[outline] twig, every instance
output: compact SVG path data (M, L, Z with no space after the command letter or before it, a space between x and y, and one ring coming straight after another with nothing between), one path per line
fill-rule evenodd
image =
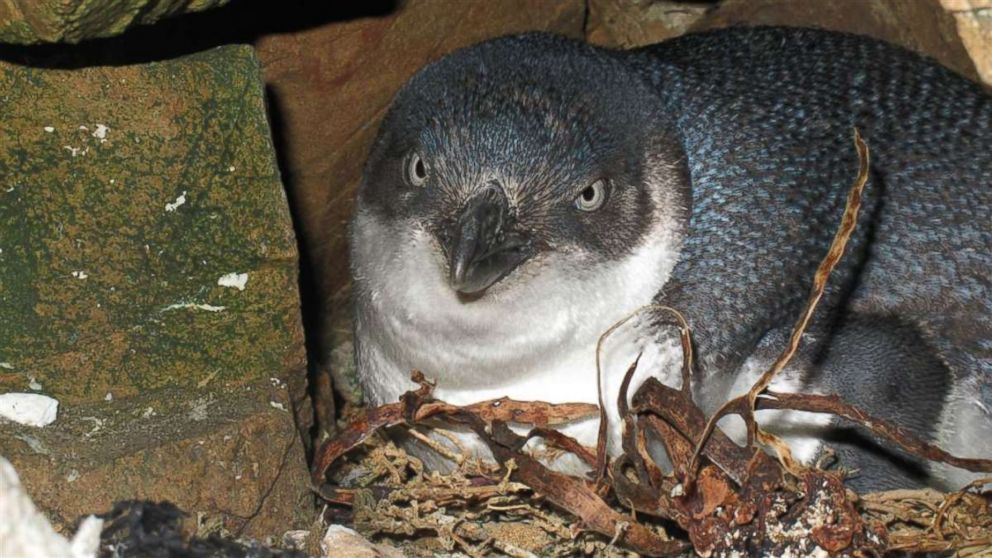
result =
M682 314L677 310L668 306L657 304L650 304L641 307L614 324L599 337L596 348L596 374L600 421L598 432L597 447L597 458L595 470L595 483L600 484L605 477L607 466L607 445L608 423L602 388L602 347L607 338L628 322L646 312L657 311L667 312L675 318L679 328L683 356L682 377L683 382L682 389L688 393L691 370L693 362L693 355L688 323ZM637 362L633 365L636 369Z
M944 535L941 529L941 524L945 519L949 509L960 501L964 496L971 489L980 487L992 482L992 478L982 478L970 483L959 491L948 495L935 514L932 524L928 529L928 532L933 532L939 539L944 540Z
M846 403L838 395L803 394L776 392L768 392L756 401L756 410L790 410L832 414L867 428L873 433L898 445L906 451L929 460L942 462L974 472L992 472L992 459L972 458L965 458L953 455L938 447L924 441L911 432L887 421L870 415L857 407Z
M486 433L484 424L471 414L465 413L459 417L485 441L499 461L505 462L512 458L516 461L517 468L512 475L519 481L529 486L555 505L566 510L582 519L584 527L610 537L614 535L618 524L627 520L607 505L586 483L577 478L550 470L528 455L513 452L508 449L519 443L519 436L514 433L503 423L493 423L491 434ZM632 523L624 533L623 540L632 550L652 556L677 556L688 548L684 541L664 540L641 523Z
M774 445L786 468L794 471L795 467L787 445L776 437L760 430L754 417L755 401L768 387L776 376L791 360L822 296L831 273L841 258L848 241L856 226L863 190L868 180L869 160L869 151L859 132L854 129L854 141L859 157L859 169L857 177L847 196L846 206L838 229L827 253L816 270L809 298L801 315L794 327L787 346L771 366L755 383L747 393L724 404L709 420L697 445L689 468L690 473L697 470L702 449L720 419L729 414L739 414L745 421L749 446L753 445L756 437L763 443ZM691 490L692 474L687 479L687 488Z
M499 421L546 426L563 424L595 415L598 410L595 405L580 403L553 404L544 402L522 402L504 398L475 403L464 408L431 399L432 386L425 381L422 374L415 370L413 380L422 386L416 391L407 392L399 403L392 403L369 409L358 419L351 423L336 436L320 446L315 454L311 473L313 485L320 486L328 469L335 460L360 444L377 431L407 422L418 423L435 416L455 414L468 411L488 422Z
M410 428L408 433L443 457L456 464L461 465L465 461L466 457L462 454L456 453L439 442L420 432L414 428Z

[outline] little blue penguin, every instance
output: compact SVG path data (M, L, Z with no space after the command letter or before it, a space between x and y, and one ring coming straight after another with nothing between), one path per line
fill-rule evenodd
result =
M960 456L992 458L992 98L977 85L920 56L869 38L808 29L750 28L699 33L630 51L609 50L550 34L532 33L493 39L455 52L425 66L396 95L371 148L359 190L350 234L358 375L370 404L386 404L414 386L409 375L414 368L436 381L436 396L457 405L504 396L522 400L597 402L600 387L608 407L611 452L619 452L618 387L627 368L641 354L634 387L650 375L679 388L681 357L678 330L665 313L635 311L652 303L676 308L687 317L697 353L691 382L696 403L707 413L749 388L781 351L805 303L817 267L835 234L859 164L852 136L857 128L871 149L871 167L857 227L795 358L771 386L776 390L836 394ZM877 489L924 485L955 488L975 477L966 471L917 460L828 415L763 410L758 421L789 441L797 458L810 463L832 445L844 467L861 471L850 482L858 489ZM594 444L598 420L586 420L563 429L584 443ZM636 317L603 341L601 381L597 383L597 343L604 331L633 313ZM740 438L744 424L725 418L720 427Z

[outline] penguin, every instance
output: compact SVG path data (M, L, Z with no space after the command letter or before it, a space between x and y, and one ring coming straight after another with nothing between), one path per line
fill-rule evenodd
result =
M522 400L597 402L602 391L610 424L610 452L620 451L617 393L625 369L640 355L631 393L648 376L680 388L681 354L677 328L662 313L637 310L653 303L676 308L686 316L695 342L694 400L707 414L748 388L782 350L836 229L859 164L851 137L856 127L872 150L870 174L857 227L795 358L772 385L772 390L840 394L874 415L895 421L956 455L989 458L992 451L992 98L980 87L921 56L866 37L808 29L766 27L729 29L689 35L635 50L610 50L542 32L503 37L458 50L424 67L396 94L370 150L350 226L356 365L369 404L389 403L411 388L410 370L419 369L436 382L436 396L457 405L504 396ZM975 475L947 466L919 462L824 414L763 410L758 422L789 440L795 456L808 464L834 443L844 467L860 471L853 481L863 490L926 485L956 489ZM587 444L594 444L598 421L591 419L562 429ZM632 314L631 320L596 347L604 331ZM739 438L743 424L720 424Z

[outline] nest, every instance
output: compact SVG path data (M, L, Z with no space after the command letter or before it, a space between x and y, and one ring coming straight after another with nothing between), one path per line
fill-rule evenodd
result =
M868 171L868 148L855 131L860 164L837 234L816 272L808 301L783 352L747 393L726 403L708 419L691 398L692 342L688 324L677 310L657 305L641 309L669 313L680 330L683 351L682 388L676 390L650 378L626 401L637 361L627 371L617 402L624 425L622 454L611 461L606 454L606 418L601 394L600 405L524 402L502 399L455 407L432 397L432 387L418 371L412 376L421 387L404 395L400 402L368 409L318 449L313 466L314 490L328 503L331 517L351 521L364 535L429 541L423 552L446 550L477 556L499 553L510 556L638 553L649 556L679 556L691 551L706 556L776 555L781 556L880 556L888 552L956 552L958 556L992 555L992 493L982 490L992 479L977 481L959 492L945 494L932 490L899 490L859 495L844 487L844 472L803 466L793 460L787 443L760 428L754 417L756 410L775 409L830 413L856 424L912 455L978 472L992 472L992 460L954 457L903 429L829 395L772 392L768 389L776 375L789 363L855 227ZM378 436L386 428L399 428L455 465L450 473L426 472L421 462ZM593 471L586 479L553 471L523 448L534 437L585 462ZM598 447L589 449L552 427L597 415L601 418ZM489 448L496 462L479 461L460 449L449 429L473 431ZM747 427L747 446L738 446L715 425L727 415L740 415ZM652 439L662 441L673 470L666 475L646 450ZM335 469L352 470L347 482L328 482L328 469L360 453L357 463ZM533 427L525 436L510 430L509 423ZM448 436L452 444L437 441Z

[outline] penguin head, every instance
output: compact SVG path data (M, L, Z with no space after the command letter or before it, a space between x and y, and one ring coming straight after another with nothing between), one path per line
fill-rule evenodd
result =
M595 269L627 259L660 231L680 237L688 221L689 194L687 165L655 92L633 71L605 50L553 35L529 34L493 40L461 50L425 67L398 93L382 124L366 165L353 229L362 226L363 216L380 224L377 240L353 230L353 251L372 249L357 242L375 242L375 251L393 253L393 259L429 257L445 287L466 303L499 296L504 299L533 286L533 279L553 267L558 277L581 278ZM359 280L373 271L361 269L361 255L356 271ZM412 254L417 247L427 246L428 254Z

